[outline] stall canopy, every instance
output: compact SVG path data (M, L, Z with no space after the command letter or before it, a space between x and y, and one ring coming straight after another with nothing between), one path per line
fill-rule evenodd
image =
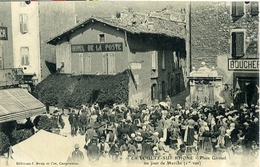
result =
M67 160L70 155L70 154L74 149L74 143L70 141L70 139L66 137L56 134L52 133L42 130L41 130L29 138L13 146L12 147L12 152L11 156L15 162L34 162L34 164L37 162L45 162L43 163L50 162L67 162Z
M46 112L46 110L45 105L38 100L33 96L25 89L18 88L14 88L12 89L6 89L0 90L0 123L27 118L36 115Z

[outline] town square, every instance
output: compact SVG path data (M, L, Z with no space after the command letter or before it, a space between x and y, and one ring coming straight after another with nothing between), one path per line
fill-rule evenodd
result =
M187 166L259 167L259 10L259 1L107 1L103 0L83 1L67 1L21 0L21 1L0 1L0 166L20 167L49 166L98 166L102 167L119 166Z

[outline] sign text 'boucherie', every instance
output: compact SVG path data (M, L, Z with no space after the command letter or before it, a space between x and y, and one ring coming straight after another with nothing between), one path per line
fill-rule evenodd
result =
M0 40L8 40L7 31L7 27L0 27Z
M121 43L104 43L100 44L101 43L97 44L72 44L71 47L71 52L73 53L90 52L116 52L123 51L123 44Z
M259 69L259 59L228 59L228 69L232 71L258 71Z

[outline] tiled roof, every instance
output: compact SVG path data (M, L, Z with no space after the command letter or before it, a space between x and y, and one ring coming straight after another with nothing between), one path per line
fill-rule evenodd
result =
M45 109L45 105L43 104L29 93L28 92L27 90L18 88L14 88L16 89L6 89L0 90L0 102L1 100L0 107L0 123L9 121L14 120L24 119L35 115L40 114L46 111Z
M125 31L129 32L133 34L158 34L169 37L175 37L184 39L185 33L185 24L184 22L176 21L160 17L153 16L147 17L145 15L135 14L134 17L116 18L117 17L104 18L93 16L87 19L82 21L76 25L69 29L61 33L47 41L48 44L52 44L55 45L57 41L58 41L62 38L73 33L87 24L88 24L94 21L100 22L119 29Z

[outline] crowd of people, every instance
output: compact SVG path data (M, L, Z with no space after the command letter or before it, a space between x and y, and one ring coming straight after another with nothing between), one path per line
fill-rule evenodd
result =
M120 105L115 104L111 107L105 105L102 110L96 102L92 105L82 105L80 109L71 111L68 118L71 126L71 135L85 135L85 144L84 149L86 149L88 159L92 162L98 161L101 159L108 158L114 161L121 161L122 159L135 160L139 160L143 158L161 156L174 156L181 157L185 155L198 155L199 151L210 155L215 154L217 155L224 151L234 154L241 154L254 156L258 156L259 134L259 111L258 104L253 105L241 104L240 109L235 109L233 103L228 107L224 108L217 102L212 106L208 106L204 104L193 103L191 107L185 108L178 104L175 108L168 103L162 102L149 107L145 104L137 107Z

